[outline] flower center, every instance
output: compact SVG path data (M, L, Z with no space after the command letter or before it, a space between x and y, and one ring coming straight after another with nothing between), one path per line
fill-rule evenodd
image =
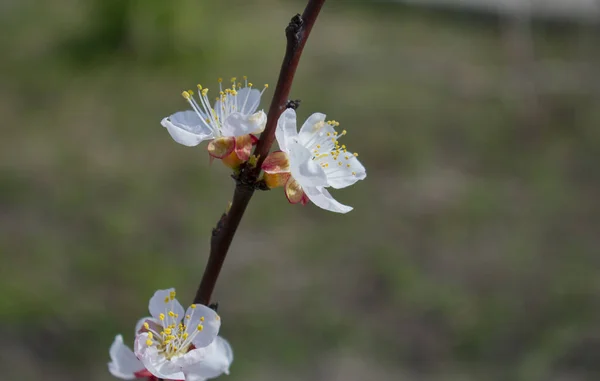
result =
M251 97L253 84L248 82L247 77L244 75L244 85L240 82L236 83L237 77L231 78L231 87L223 88L222 82L222 78L218 78L219 88L219 95L216 99L214 107L211 107L208 96L209 88L204 88L198 83L198 102L194 97L194 92L191 90L183 91L182 96L187 100L202 122L208 128L212 131L215 137L221 136L222 123L233 113L239 112L244 115L249 115L257 108L261 97ZM263 89L260 93L261 96L269 85L265 84Z
M314 134L322 137L321 142L317 142L312 150L313 156L311 160L318 161L321 167L330 171L337 168L341 169L344 167L349 168L351 167L350 160L353 157L358 157L358 153L349 153L347 150L346 145L340 145L338 140L343 136L347 134L347 130L343 130L339 135L337 131ZM324 128L325 124L335 127L339 127L339 122L334 120L330 121L316 123L313 128L318 129ZM352 172L352 176L356 176L356 172Z
M155 346L160 354L164 356L167 360L175 356L187 353L191 348L193 340L203 329L202 322L205 320L203 316L198 319L200 323L191 325L190 322L195 321L194 316L196 309L196 304L191 304L192 313L185 316L182 320L173 310L173 301L176 293L172 291L169 296L165 298L165 313L160 313L159 318L161 325L158 329L160 332L154 329L149 323L145 322L144 327L148 332L148 339L145 343L149 346Z

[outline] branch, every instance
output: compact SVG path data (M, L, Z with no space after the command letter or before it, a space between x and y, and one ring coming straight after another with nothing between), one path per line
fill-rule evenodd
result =
M209 258L193 303L209 305L213 291L231 243L248 204L257 186L257 180L261 170L261 166L268 154L275 138L275 131L279 117L288 104L288 98L298 64L305 44L325 0L309 0L302 16L298 15L294 16L286 29L287 46L279 77L267 117L267 123L254 152L258 160L255 166L242 166L239 175L235 176L236 184L232 204L230 210L222 215L212 233ZM297 107L300 102L294 101L289 106Z

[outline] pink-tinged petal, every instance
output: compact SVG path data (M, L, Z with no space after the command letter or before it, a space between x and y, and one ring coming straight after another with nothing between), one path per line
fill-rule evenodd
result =
M185 323L188 328L188 332L191 336L194 329L199 331L192 341L192 344L197 348L203 348L208 346L215 338L218 334L220 328L221 322L220 316L213 310L201 304L196 304L189 307L186 312L186 318Z
M123 379L128 380L136 378L135 373L144 369L144 365L138 360L132 350L123 343L123 339L121 335L117 335L113 343L110 348L109 353L111 360L108 364L109 372L114 376Z
M210 155L216 158L223 158L230 154L235 148L235 137L220 137L211 141L208 145L208 151Z
M259 139L258 137L252 134L250 134L250 136L252 140L252 145L254 146L258 143Z
M281 151L276 151L269 154L264 161L262 165L262 170L267 173L272 174L288 172L290 171L290 165L288 156L285 152Z
M243 162L247 161L250 157L251 152L253 144L251 135L248 134L237 137L236 136L235 151L239 159L243 161Z
M297 140L298 136L296 122L296 115L295 110L291 109L286 109L281 115L278 120L276 131L276 137L279 146L282 151L289 153L288 149L288 145L292 142Z
M159 319L161 314L165 314L166 316L170 310L180 319L184 316L183 315L184 310L180 303L175 298L175 288L169 289L156 291L149 303L149 311L154 319ZM167 316L167 320L169 317Z
M144 367L153 375L159 378L166 379L184 379L184 375L179 366L175 365L172 361L166 360L164 356L157 350L156 345L148 346L147 341L149 338L147 333L142 333L136 337L134 349L136 357L140 360Z
M286 182L284 190L285 190L285 194L288 200L292 204L296 204L302 202L304 195L303 189L299 183L291 176L287 182Z
M216 337L214 341L206 348L206 354L204 360L198 363L194 366L186 369L186 381L197 379L196 380L216 378L222 374L229 374L229 368L233 360L233 353L231 347L227 341L220 337ZM195 377L199 378L188 378L188 376Z
M197 146L200 142L213 138L213 132L204 120L201 119L195 111L184 111L182 112L178 112L166 118L162 118L161 125L166 128L173 139L180 144L187 146Z
M352 210L353 208L349 206L341 204L333 198L325 188L321 187L304 187L304 192L313 203L321 208L334 212L341 213L346 213Z
M234 149L230 154L226 156L221 159L223 163L223 164L232 169L238 169L243 162L244 164L244 161L240 159Z
M266 173L263 175L263 179L268 188L272 189L275 188L284 186L288 181L292 173L286 172L280 173Z

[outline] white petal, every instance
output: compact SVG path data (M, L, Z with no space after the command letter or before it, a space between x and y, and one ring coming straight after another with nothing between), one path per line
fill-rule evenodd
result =
M109 353L111 360L108 364L109 372L116 377L127 380L136 378L134 373L144 369L144 365L138 360L132 350L123 343L123 339L121 335L117 335L113 343L110 348Z
M192 111L181 111L183 112L178 112L166 118L162 119L161 124L166 128L173 139L180 144L187 146L197 146L201 141L213 138L213 133L205 121L200 118L196 112Z
M206 355L203 361L192 367L186 369L186 380L194 379L198 380L215 378L224 373L229 375L229 368L233 360L233 352L228 342L224 339L218 336L206 349ZM193 378L188 378L190 376Z
M333 212L342 213L346 213L352 210L353 208L349 206L344 205L335 200L324 187L303 187L304 192L313 203L318 206L322 208Z
M322 145L326 142L330 142L327 147L335 145L331 141L331 137L327 137L327 133L330 133L332 137L335 131L333 127L325 122L326 115L321 113L314 113L305 121L300 130L299 135L299 142L310 149L311 149L318 144ZM323 151L328 151L324 149Z
M258 113L247 115L239 113L233 113L226 118L223 122L221 132L222 136L229 137L235 137L255 133L259 133L264 129L266 122L266 115L263 111L259 111Z
M352 153L348 152L341 152L335 161L331 155L320 158L317 162L327 164L323 168L327 176L328 185L336 189L345 188L355 183L359 180L366 178L366 171L364 167Z
M184 375L179 366L168 360L158 352L156 346L149 346L145 343L148 339L148 333L144 333L137 336L135 342L135 354L150 373L159 378L174 380L184 380Z
M278 121L276 132L276 138L278 142L280 149L288 154L288 146L292 141L296 141L298 137L297 129L296 124L296 115L295 110L291 109L286 109L281 115Z
M304 189L305 186L328 186L326 174L323 169L316 161L312 160L312 155L310 151L298 142L288 142L290 170L292 175Z
M237 91L237 95L238 111L242 113L247 115L255 113L260 103L261 97L261 92L256 89L247 88L243 88Z
M197 304L194 309L190 307L186 312L186 324L188 332L191 336L196 329L197 331L198 325L202 325L202 329L194 338L192 342L196 348L201 348L206 347L212 343L218 334L220 328L221 322L219 315L213 310L203 305ZM187 316L191 316L188 323Z
M177 322L183 318L183 314L184 312L183 308L176 298L172 300L170 299L171 292L175 292L174 288L164 290L157 290L149 302L149 311L154 319L159 319L160 313L166 314L165 321L169 321L176 320ZM174 319L169 317L168 314L169 310L173 312L179 317Z
M204 360L206 356L206 348L197 348L190 351L182 355L174 356L171 360L172 363L180 368L184 371L188 368L196 365Z

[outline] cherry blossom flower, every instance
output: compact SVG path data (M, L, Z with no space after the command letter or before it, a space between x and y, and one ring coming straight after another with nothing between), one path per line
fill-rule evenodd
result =
M211 157L222 159L226 165L235 168L249 159L251 150L257 140L252 134L263 132L266 122L266 114L261 110L257 112L261 97L269 85L265 85L262 91L253 88L253 84L248 82L244 76L244 84L235 82L237 78L233 77L231 88L223 88L221 79L219 79L219 94L212 108L208 96L209 89L198 85L198 100L194 99L194 94L192 90L183 91L182 95L188 102L193 110L181 111L162 119L161 123L176 142L186 146L197 146L201 141L209 140L208 150Z
M222 338L217 336L220 325L220 318L214 310L202 305L191 305L184 314L183 308L175 298L175 289L158 290L150 300L149 309L152 317L144 318L139 321L136 327L135 353L125 345L121 335L117 336L110 349L111 362L108 364L109 370L114 376L123 379L134 379L139 378L173 380L200 381L216 377L223 373L228 374L233 355L230 345Z
M357 158L358 154L349 152L344 145L340 145L338 141L342 136L346 135L346 129L339 134L334 129L340 124L335 121L325 121L326 115L319 113L312 114L305 122L298 133L296 122L296 112L292 109L287 109L282 114L278 121L276 136L281 151L272 152L265 160L262 166L265 182L270 188L283 186L289 202L306 204L309 200L321 208L340 213L348 213L352 207L338 203L325 188L329 187L338 189L347 187L366 177L366 170Z

